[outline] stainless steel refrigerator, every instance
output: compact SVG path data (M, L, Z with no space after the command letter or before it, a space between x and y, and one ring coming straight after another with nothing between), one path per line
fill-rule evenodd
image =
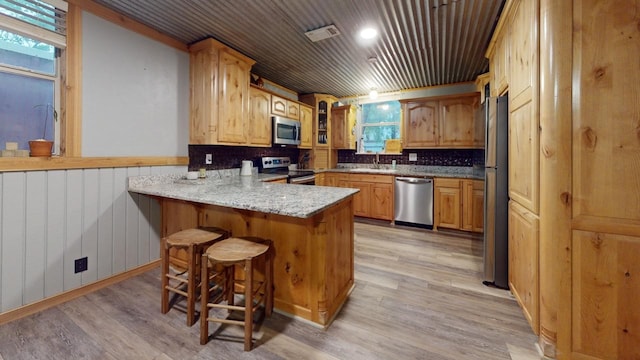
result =
M485 173L484 208L484 284L501 288L508 289L508 150L508 99L506 95L501 97L490 97L486 99L485 104L486 131L485 136Z

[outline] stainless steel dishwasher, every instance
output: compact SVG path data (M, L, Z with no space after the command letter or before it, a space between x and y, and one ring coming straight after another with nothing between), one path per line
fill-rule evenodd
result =
M433 179L429 178L405 177L395 177L395 188L394 219L396 223L406 223L424 226L433 226Z

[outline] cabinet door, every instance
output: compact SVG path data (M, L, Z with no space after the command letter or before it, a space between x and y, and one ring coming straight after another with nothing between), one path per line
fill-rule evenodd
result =
M461 229L461 195L460 184L458 180L443 179L448 183L444 186L438 184L438 179L436 179L436 184L434 193L437 212L437 221L436 226L457 229Z
M312 112L312 108L305 106L300 106L300 111L301 133L301 143L298 148L312 148L312 129L313 123Z
M462 229L468 231L479 232L483 232L484 210L484 188L483 181L475 180L461 180L462 188Z
M247 135L245 129L245 118L248 112L249 102L249 88L250 66L240 59L226 52L221 52L219 66L219 79L220 83L218 88L219 100L219 104L218 141L224 143L247 143Z
M253 88L250 88L249 95L250 101L249 112L249 124L248 128L250 145L267 146L271 146L271 137L272 125L270 115L269 113L270 109L271 95L261 90Z
M484 182L479 180L473 180L473 189L471 205L473 213L472 217L472 231L477 232L483 232L484 230Z
M287 115L287 100L283 98L279 97L275 95L272 95L271 104L271 114L278 116L281 116L286 117Z
M509 201L509 214L508 265L509 287L514 296L522 308L525 316L533 330L538 334L539 324L539 265L538 256L539 250L538 241L539 221L537 216L514 201Z
M329 148L317 148L312 151L311 167L315 169L324 169L329 168Z
M410 148L435 147L437 144L438 110L438 101L411 101L403 103L403 125L402 130L404 143L403 148Z
M364 182L359 182L351 181L348 187L360 189L360 191L354 195L354 215L359 216L366 217L370 217L370 202L371 194L370 196L371 188L371 184Z
M479 95L474 96L467 96L458 98L446 99L440 101L440 107L439 130L440 137L438 142L440 146L455 147L473 147L476 143L475 139L476 134L475 130L476 118L476 112L479 101Z
M470 180L464 180L461 182L462 186L462 224L461 229L469 231L472 231L473 227L473 211L474 209L472 205L473 199L473 182Z
M286 117L297 120L300 118L300 106L298 103L291 101L287 101L286 106Z
M331 110L331 125L332 147L336 149L343 149L347 147L346 130L346 123L347 119L345 107L339 107Z
M371 217L386 220L392 220L393 216L393 184L372 184L371 188L370 213Z

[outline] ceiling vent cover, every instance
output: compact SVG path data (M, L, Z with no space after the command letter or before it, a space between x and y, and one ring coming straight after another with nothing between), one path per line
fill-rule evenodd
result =
M315 42L340 35L339 30L333 25L329 25L327 26L306 32L305 31L305 35L313 42Z

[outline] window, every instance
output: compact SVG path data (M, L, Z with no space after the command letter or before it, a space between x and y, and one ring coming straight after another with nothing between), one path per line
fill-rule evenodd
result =
M28 142L35 139L44 139L54 141L54 153L59 153L59 121L56 122L60 107L60 80L59 57L61 50L65 45L65 19L66 3L59 0L0 0L0 149L4 149L7 142L18 142L18 149L25 150L29 149Z
M357 151L367 153L384 152L385 141L391 139L400 139L401 106L398 100L364 104L362 105L360 127L360 133L361 145Z

